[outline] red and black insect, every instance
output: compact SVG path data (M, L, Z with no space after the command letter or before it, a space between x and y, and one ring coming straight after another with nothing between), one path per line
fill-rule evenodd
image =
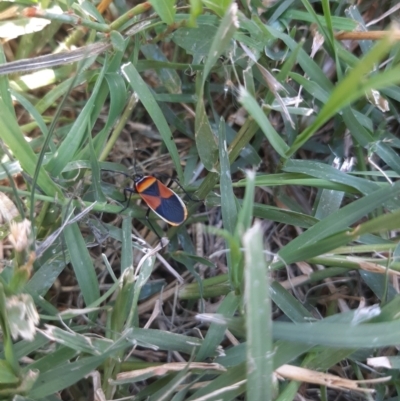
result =
M188 212L185 204L182 200L169 186L174 182L180 187L190 200L195 201L184 189L177 180L171 178L168 185L163 184L160 180L153 176L149 175L134 174L133 177L124 172L118 171L118 173L122 174L129 178L133 181L133 187L127 187L123 190L126 205L121 211L126 210L129 206L132 195L137 193L146 204L148 208L145 218L156 235L161 239L157 231L149 218L150 209L160 218L172 226L180 226L187 218ZM136 170L136 159L135 161L135 172ZM104 169L103 171L113 171Z
M187 210L186 206L180 197L173 191L159 180L153 176L143 176L137 175L133 178L134 184L134 188L125 188L124 191L125 199L128 199L127 208L129 205L130 197L132 193L137 193L149 208L146 217L147 220L150 210L151 210L164 221L173 226L178 226L186 220L187 216Z
M123 172L118 172L133 180L133 187L126 187L123 192L126 205L121 211L126 210L129 206L132 194L137 193L146 204L148 208L145 218L151 228L161 240L160 236L149 218L149 214L151 210L160 218L172 226L180 226L187 218L188 212L185 204L182 199L169 187L174 181L188 197L191 201L198 201L190 196L184 189L177 180L171 178L168 185L163 184L160 180L153 176L144 176L136 173L133 177Z

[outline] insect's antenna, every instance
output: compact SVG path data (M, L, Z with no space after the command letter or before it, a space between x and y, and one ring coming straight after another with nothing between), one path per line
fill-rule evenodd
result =
M134 160L133 164L134 176L142 176L143 174L143 168L140 164L138 169L138 151L140 152L139 154L141 154L143 152L151 154L145 149L137 148L137 146L134 150Z
M114 173L115 174L121 174L130 179L132 179L132 178L129 174L124 172L118 171L107 169L101 169L101 171L105 171Z
M134 151L134 166L133 164L134 175L137 176L137 155L136 151L137 153L137 148L135 148Z

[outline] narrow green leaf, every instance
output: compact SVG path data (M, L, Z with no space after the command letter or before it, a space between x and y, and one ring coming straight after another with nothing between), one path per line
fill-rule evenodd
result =
M400 159L399 155L395 150L395 149L383 141L379 141L378 143L374 144L373 148L382 160L391 168L400 175Z
M103 351L113 345L112 340L102 339L91 339L84 335L70 331L64 330L58 327L50 325L46 325L45 330L42 330L42 334L48 336L51 340L59 343L65 346L80 352L95 355L100 355L102 350Z
M218 20L214 15L213 18L207 22L198 20L198 28L180 28L173 34L172 39L175 43L177 45L185 50L189 54L193 55L193 65L181 63L165 63L144 61L144 60L139 61L138 68L143 71L149 68L159 69L164 67L177 68L185 70L188 68L192 69L193 68L200 71L204 70L204 65L199 63L208 55L217 31L217 26Z
M197 93L199 100L196 107L195 133L196 143L200 158L206 169L211 172L215 172L215 165L217 161L218 150L213 132L212 132L205 109L204 100L204 86L212 67L215 65L222 53L227 51L228 45L238 27L237 14L237 7L236 3L232 3L228 11L224 16L214 38L207 56L201 80L197 89Z
M13 371L14 375L18 376L20 370L17 357L15 351L15 349L11 335L10 324L8 316L7 307L7 297L6 297L4 285L0 281L0 327L2 331L3 335L3 341L2 339L3 347L4 357L7 364L9 368Z
M265 114L254 98L250 94L245 88L241 87L240 92L239 101L248 112L254 119L258 124L261 129L264 133L271 145L280 156L286 158L285 154L289 151L289 146L285 143L281 137L275 130Z
M360 118L360 114L356 114L356 111L349 107L345 107L342 116L345 123L351 134L357 141L361 146L366 147L370 146L370 142L371 143L375 142L371 134L365 127L362 123Z
M245 231L249 229L250 227L254 211L254 199L255 177L255 173L251 171L246 171L246 189L244 198L242 203L242 207L239 213L235 233L237 237L241 238Z
M121 274L128 268L133 266L133 261L132 238L132 219L128 216L124 216L122 222L122 227L121 256Z
M306 91L313 97L314 97L324 103L326 103L329 98L329 92L328 92L321 87L318 83L312 80L307 79L307 77L305 77L297 73L293 72L289 72L288 76L291 78L303 87L305 91Z
M48 129L42 117L35 107L24 97L22 95L15 91L11 91L12 94L22 106L23 106L36 122L44 137L47 137L48 133ZM51 141L49 145L51 149L54 153L55 147L54 145Z
M124 75L130 85L137 93L140 100L152 119L158 129L163 140L169 152L179 179L183 182L183 171L180 162L179 154L175 143L173 139L171 131L161 110L149 88L131 62L122 66L121 68Z
M42 114L50 107L53 106L54 102L59 98L63 96L68 89L70 91L71 81L75 81L75 87L81 85L88 80L90 80L94 74L94 71L86 71L74 77L69 78L60 83L56 86L50 90L37 102L35 106L38 112Z
M187 25L189 27L197 27L197 18L201 15L203 11L203 7L202 0L190 0L190 16L189 21Z
M288 291L282 287L280 283L276 281L271 283L271 297L273 301L280 310L290 319L295 323L304 323L306 319L312 319L313 317L311 313L307 310L305 306Z
M94 199L98 202L102 203L106 203L106 199L102 191L101 187L100 170L98 161L96 155L95 151L92 137L89 135L88 139L89 143L89 150L91 170L91 180L92 184L91 186L94 192ZM90 122L88 125L90 126Z
M227 11L229 6L232 2L232 0L202 0L203 4L208 8L212 10L221 17L223 17Z
M346 77L335 87L328 101L324 106L313 123L304 130L297 138L287 154L287 157L291 155L298 149L330 118L341 109L350 104L360 97L365 95L365 90L373 88L378 89L387 86L395 84L400 81L399 67L392 70L378 74L367 78L365 76L373 70L375 64L381 60L390 49L392 42L389 31L387 36L374 46L370 52L360 60L357 66L348 73Z
M176 11L175 6L176 0L165 0L161 1L157 0L149 0L150 3L158 15L159 15L163 22L169 25L173 24Z
M285 246L279 252L280 258L288 263L294 257L296 260L296 255L301 248L309 245L316 246L317 242L326 237L346 228L384 203L388 200L392 199L400 194L400 181L389 188L380 189L342 208L319 222Z
M260 223L255 223L254 227L250 228L244 235L243 239L243 243L245 250L245 292L247 355L247 399L252 400L273 400L273 388L272 384L273 372L273 354L272 335L271 300L269 292L269 279L263 247L263 235Z
M342 203L345 193L341 191L336 191L323 189L321 193L316 205L316 209L314 215L316 218L320 220L328 216L339 209Z
M310 178L306 175L298 173L282 173L278 174L257 175L255 179L255 186L279 186L290 185L309 186L319 188L323 188L337 190L342 190L351 193L358 193L358 191L353 188L346 185L334 183L334 182L314 178ZM246 185L246 180L241 180L233 184L234 187L242 187Z
M76 222L65 227L64 232L66 244L70 255L73 268L86 305L89 305L95 302L100 296L99 285L93 264L85 242Z
M361 235L366 234L384 232L400 228L400 212L399 210L394 213L385 214L360 225L353 230L344 230L342 231L297 249L297 250L286 258L274 263L270 268L277 268L296 261L306 260L333 250L350 242L358 239ZM323 222L336 213L335 212L321 222Z
M169 93L174 94L182 94L182 83L179 75L175 69L169 68L161 68L158 72L158 77L160 80L162 85L166 88ZM169 63L167 58L158 46L151 44L146 44L141 46L141 51L148 60L152 60Z
M69 261L67 253L63 252L54 243L44 254L44 255L37 260L39 266L39 269L35 271L29 282L27 283L26 288L31 294L35 294L39 296L44 296L53 285Z
M245 392L246 368L245 364L243 363L231 368L225 373L210 381L205 385L196 390L191 396L187 398L187 401L206 399L210 399L210 394L215 394L214 401L221 400L236 400ZM221 389L224 389L223 399L221 397ZM239 382L241 385L237 386Z
M293 40L290 36L276 29L272 26L268 24L267 25L262 23L258 16L253 16L254 20L262 31L269 36L271 35L275 38L282 40L288 48L292 51L298 51L298 56L297 61L306 74L310 77L324 90L330 92L334 87L332 83L326 75L318 64L301 48L299 50L299 45L297 41Z
M125 270L121 280L120 290L117 295L114 306L112 310L110 321L111 335L112 339L116 340L120 337L120 333L124 330L126 321L132 309L132 302L134 294L134 271L133 267L129 267L125 269ZM116 364L115 362L109 361L110 365Z
M115 50L116 49L118 51L124 51L125 49L125 41L123 36L118 31L114 30L113 29L110 33L110 36L111 42Z
M105 72L107 68L107 63L105 63L98 77L97 78L95 86L89 100L87 102L74 123L53 157L45 167L47 171L49 171L51 175L58 176L69 162L74 159L74 157L77 151L82 144L85 134L88 135L88 122L99 91L103 82Z
M10 115L12 115L14 119L16 118L10 91L9 92L10 87L9 82L7 75L0 75L0 97L3 101L3 106L1 107L7 107L8 111L9 111ZM0 65L8 63L7 62L4 52L3 47L4 46L0 46Z
M126 85L124 80L122 76L118 73L106 72L105 79L107 83L109 88L110 100L110 107L106 124L104 130L108 131L115 123L120 116L123 109L126 104L127 100L126 91Z
M83 378L89 373L96 369L99 365L105 361L109 354L105 353L104 355L83 358L71 363L70 361L55 368L47 371L40 374L38 379L29 395L35 399L40 399L67 388Z
M357 189L360 193L367 194L371 193L380 188L378 184L362 178L356 177L341 171L329 165L323 163L305 160L288 160L282 170L289 172L308 174L308 175L328 181L340 183Z
M138 275L134 286L134 290L131 310L128 316L126 324L126 329L130 328L133 324L134 317L137 312L138 302L142 294L142 290L150 278L151 274L152 274L156 257L155 255L150 256L148 255L144 255L138 265L137 269L141 269Z
M377 273L368 272L363 270L359 270L359 274L363 281L371 290L377 298L383 302L388 302L395 299L398 295L396 288L392 285L388 284L387 277L381 274Z
M390 231L396 229L400 226L400 209L398 209L393 213L389 213L381 215L358 226L356 230L357 235L363 235L369 233L377 233L385 231Z
M228 0L231 4L229 8L225 13L222 19L213 41L208 54L206 60L204 67L202 82L203 88L207 79L212 67L214 66L221 55L230 47L229 44L239 26L237 13L238 13L237 3L231 3L231 0Z
M13 385L18 383L20 379L15 375L13 371L5 360L0 360L0 384L3 385Z
M33 177L35 172L36 166L37 158L33 151L27 142L17 123L14 113L11 113L1 97L0 100L0 137L11 151L16 159L20 162L21 166L26 173ZM43 169L41 169L38 179L38 183L42 191L51 196L57 195L60 199L65 199L62 193Z
M236 198L233 191L228 152L226 138L226 130L224 118L221 118L219 128L219 148L220 170L221 209L224 227L229 233L233 234L236 226L237 218L237 209L235 200Z
M351 19L337 16L332 16L331 19L334 29L341 31L354 31L357 27L357 23ZM308 12L289 8L282 14L286 18L293 19L308 22L315 22L315 17L311 15ZM324 26L326 26L326 21L323 16L317 15L318 21Z
M183 335L161 330L136 328L135 326L130 340L137 341L141 344L148 344L161 350L170 351L176 351L185 353L189 355L201 346L203 340L196 337Z
M325 319L325 321L317 323L297 323L297 324L281 322L275 322L273 328L274 338L290 341L301 342L305 344L316 345L323 345L332 347L347 348L372 348L392 346L398 344L398 333L400 329L400 321L398 320L382 323L367 323L358 325L347 322L340 322L336 321L331 323Z
M184 380L188 378L188 373L189 361L185 368L170 377L167 383L160 389L152 394L152 396L148 397L148 401L159 401L171 396L175 393L179 391L178 386L186 384Z
M207 170L211 172L216 172L215 164L217 164L218 156L218 148L215 136L212 130L205 110L203 96L203 90L198 94L199 100L196 106L195 132L195 136L197 149L200 159Z
M200 362L214 355L218 347L222 341L225 335L226 327L223 325L215 323L211 323L207 331L207 333L200 348L197 353L195 361ZM217 313L223 316L232 317L236 311L240 304L240 297L236 296L233 292L230 292L223 300L218 308Z
M68 361L76 357L79 353L79 351L66 347L61 346L49 354L45 355L34 361L30 364L29 369L36 369L41 372L49 371L59 365L63 364Z
M309 228L319 221L315 217L293 211L280 208L272 206L261 204L254 204L252 213L256 217L294 226L305 228Z

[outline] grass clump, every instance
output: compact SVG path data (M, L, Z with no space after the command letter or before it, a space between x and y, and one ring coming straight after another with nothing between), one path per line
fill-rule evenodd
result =
M258 1L151 1L138 4L99 2L5 3L0 5L0 126L1 152L0 219L1 228L0 321L2 340L0 359L0 398L33 400L78 399L223 400L366 399L392 400L398 397L399 270L398 251L400 175L397 104L400 98L399 31L389 24L393 9L375 11L368 2L345 9L338 3L279 0L270 6ZM136 193L125 210L123 193L136 174L177 177L183 189L202 202L190 200L178 185L171 188L187 202L188 218L180 226L169 226L152 212L146 221L146 209Z

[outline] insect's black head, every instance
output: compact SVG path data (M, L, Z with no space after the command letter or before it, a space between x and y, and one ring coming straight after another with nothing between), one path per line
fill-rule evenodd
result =
M144 175L142 174L135 174L132 178L134 182L134 183L138 183L139 182L143 179Z

